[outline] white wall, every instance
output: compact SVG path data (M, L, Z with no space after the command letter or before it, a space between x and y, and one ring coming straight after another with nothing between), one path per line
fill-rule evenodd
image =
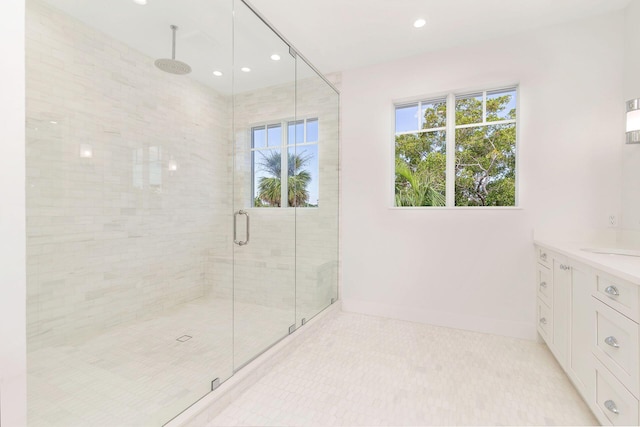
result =
M625 27L624 97L619 100L622 105L628 100L640 97L640 27L637 22L640 18L640 1L632 1L627 8L625 16ZM623 164L622 226L628 230L640 231L640 145L623 145ZM620 132L623 136L624 128L620 128ZM623 144L623 139L619 142Z
M0 422L3 427L26 425L25 293L26 289L25 266L25 205L24 184L25 180L24 121L24 2L17 0L0 2L0 23L3 35L0 39L0 54L3 59L0 74L0 92L2 99L0 106L0 127L3 133L0 149L0 234L2 241L0 248Z
M535 338L534 311L533 228L558 229L604 227L607 213L620 211L620 132L622 117L623 16L622 12L585 21L535 30L510 37L344 72L342 77L343 253L343 306L345 310L526 338ZM458 91L489 88L514 83L520 83L519 129L519 209L391 209L394 100Z

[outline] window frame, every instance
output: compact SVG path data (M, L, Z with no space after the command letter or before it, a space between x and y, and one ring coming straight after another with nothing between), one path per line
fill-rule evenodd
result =
M267 151L279 149L281 154L281 206L266 207L266 209L301 208L313 209L318 207L306 206L289 206L288 199L288 179L283 180L283 176L288 173L288 157L289 149L293 147L315 146L318 147L317 153L318 169L318 205L319 207L320 189L320 177L319 173L320 169L320 156L319 143L321 138L320 133L320 121L318 116L309 116L258 123L249 126L249 135L250 171L250 199L248 204L249 208L261 209L264 207L255 207L256 190L255 173L255 153L259 151ZM303 122L303 142L296 143L294 135L294 142L289 144L289 127L292 123L295 127L299 122ZM279 145L275 146L269 146L268 139L268 129L272 127L280 127L281 131L281 140ZM307 123L315 120L318 124L318 137L316 141L307 141ZM265 138L266 147L254 148L254 131L261 128L265 130Z
M396 100L392 102L392 130L390 157L390 194L389 199L391 203L390 209L408 210L419 209L450 210L522 210L519 185L520 181L520 157L519 153L520 141L520 87L518 83L490 87L485 89L469 89L450 91L423 96ZM459 128L497 125L515 123L516 130L515 151L515 194L513 206L455 206L455 155L456 151L455 130ZM426 132L444 129L446 133L446 142L445 147L446 157L445 206L396 206L395 193L396 176L395 171L395 139L397 135ZM396 108L418 103L420 113L420 104L446 99L446 128L417 129L417 131L395 132L396 126ZM516 119L492 121L486 121L486 99L487 93L514 90L516 94ZM483 104L482 123L478 123L459 125L455 125L455 98L474 94L483 95ZM420 117L418 125L422 125L424 119Z

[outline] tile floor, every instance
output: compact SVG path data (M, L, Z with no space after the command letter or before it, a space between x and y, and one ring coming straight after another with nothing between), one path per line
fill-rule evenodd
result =
M545 346L535 342L341 312L336 313L299 347L216 417L208 426L320 426L343 425L355 426L422 425L597 425L597 421Z
M235 303L235 315L243 319L232 329L232 301L213 298L200 298L191 302L175 307L156 317L119 325L87 339L75 339L71 336L65 343L32 351L28 355L28 421L30 426L107 426L111 427L136 426L160 426L210 391L212 379L219 377L224 380L230 376L234 366L240 366L279 339L287 335L289 326L294 322L294 311L243 303ZM182 343L175 339L187 334L193 338Z

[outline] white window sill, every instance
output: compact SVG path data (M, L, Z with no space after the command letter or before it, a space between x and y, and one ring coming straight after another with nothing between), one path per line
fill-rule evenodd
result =
M472 211L479 210L481 211L488 210L520 211L525 209L524 208L515 206L471 206L449 207L416 206L402 207L398 207L394 206L392 207L388 207L388 209L393 210L426 210L443 211L447 210L460 211Z

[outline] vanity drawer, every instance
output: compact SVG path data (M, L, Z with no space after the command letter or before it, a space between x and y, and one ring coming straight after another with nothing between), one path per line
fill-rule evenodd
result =
M594 296L636 322L640 321L639 310L639 300L638 285L636 285L603 273L598 273L596 279L596 288L594 292Z
M548 344L552 344L553 340L553 313L550 307L547 306L541 299L537 299L537 327L540 334Z
M537 260L539 263L547 267L551 267L551 264L552 256L547 249L537 246L536 245Z
M553 282L552 277L551 270L543 265L537 264L536 268L537 284L537 293L539 298L546 303L549 307L553 308Z
M605 368L596 362L596 402L597 410L595 411L599 417L603 421L603 417L615 426L628 425L638 425L639 417L639 407L638 400Z
M639 396L639 374L640 367L638 363L639 357L639 330L637 324L598 300L594 299L594 303L596 326L596 333L593 353L635 396Z

